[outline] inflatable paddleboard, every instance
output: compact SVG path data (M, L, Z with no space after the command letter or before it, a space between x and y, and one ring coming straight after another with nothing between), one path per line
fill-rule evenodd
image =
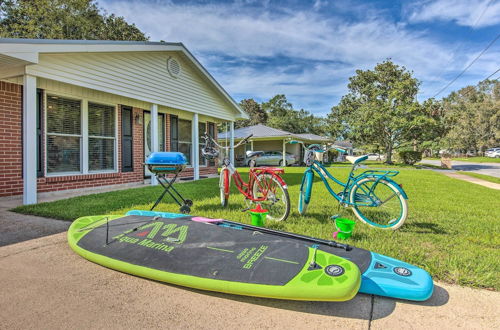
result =
M350 250L340 249L323 244L319 244L319 249L351 261L359 267L362 280L359 292L407 300L422 301L429 299L433 292L434 285L431 277L428 272L418 267L393 258L392 258L363 249L354 247ZM181 214L135 210L126 214L132 214L150 216L175 217L185 217Z
M80 218L74 221L68 231L68 242L72 249L81 256L100 265L126 273L155 280L193 288L242 295L295 300L326 301L344 301L353 298L358 291L361 279L358 267L352 262L304 242L283 237L254 231L231 228L217 225L218 220L193 217L172 217L167 214L162 217L154 216L131 215L125 216L92 216Z

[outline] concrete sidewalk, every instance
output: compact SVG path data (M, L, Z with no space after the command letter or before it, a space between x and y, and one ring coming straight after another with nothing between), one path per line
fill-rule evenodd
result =
M339 303L287 301L245 297L188 289L143 279L114 271L92 263L75 254L67 245L65 233L55 235L6 246L0 248L0 285L2 289L0 303L0 328L11 329L38 328L132 328L243 329L270 328L274 329L335 328L360 329L384 329L388 328L419 329L446 329L455 328L478 329L500 329L500 293L466 288L438 283L433 297L423 304L359 294L352 301Z

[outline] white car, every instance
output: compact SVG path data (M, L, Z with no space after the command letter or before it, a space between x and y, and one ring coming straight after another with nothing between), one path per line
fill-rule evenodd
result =
M491 148L486 150L485 155L486 157L495 158L500 158L500 148Z
M378 154L374 153L371 153L366 156L368 156L368 160L376 160L381 161L385 159L385 155Z

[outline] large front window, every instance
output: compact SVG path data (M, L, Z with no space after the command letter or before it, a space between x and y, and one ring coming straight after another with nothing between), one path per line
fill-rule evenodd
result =
M84 173L115 170L115 160L116 150L115 107L90 102L86 103L79 100L75 100L51 95L47 95L47 145L46 149L47 155L47 174L68 173Z
M81 100L66 99L55 96L47 96L47 173L68 172L81 172L81 141L82 137L81 120Z

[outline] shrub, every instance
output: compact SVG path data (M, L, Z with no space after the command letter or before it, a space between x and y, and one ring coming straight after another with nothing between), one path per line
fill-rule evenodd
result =
M399 159L405 164L412 165L422 160L422 152L418 151L414 151L406 150L407 151L403 151L399 152Z

